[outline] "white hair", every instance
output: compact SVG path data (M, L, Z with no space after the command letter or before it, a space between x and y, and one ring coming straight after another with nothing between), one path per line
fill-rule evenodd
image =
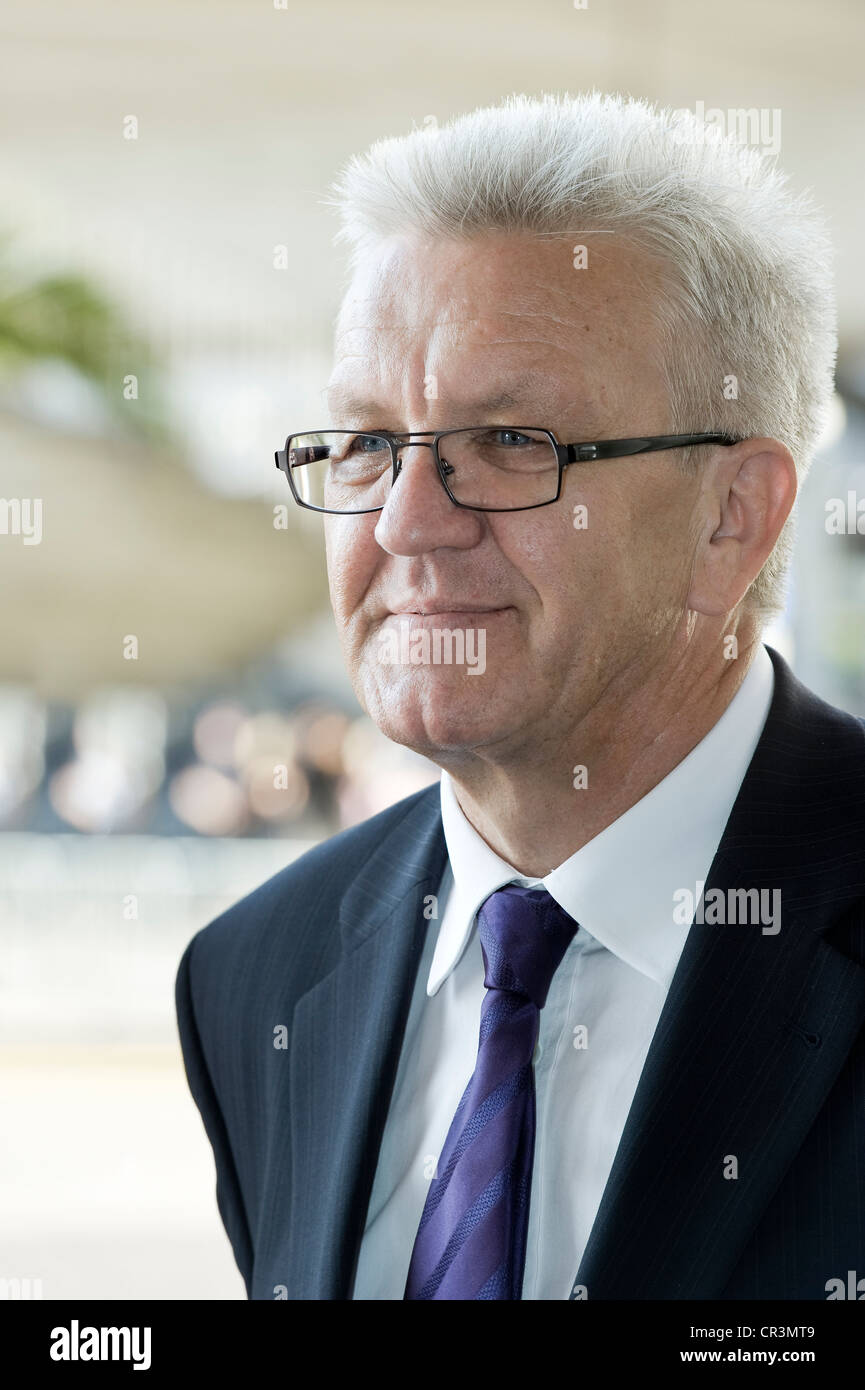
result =
M800 482L810 465L832 395L836 329L830 245L824 224L807 195L794 196L770 157L682 111L661 110L643 101L594 93L578 96L510 97L499 105L378 142L348 163L326 199L340 211L337 240L349 243L352 269L384 237L406 233L441 239L474 238L492 232L525 232L551 237L602 230L618 234L661 261L664 288L654 306L674 432L720 431L747 437L768 436L786 444L794 458ZM784 582L792 547L792 514L748 595L751 609L765 618L783 606ZM701 449L682 454L682 467L696 467Z

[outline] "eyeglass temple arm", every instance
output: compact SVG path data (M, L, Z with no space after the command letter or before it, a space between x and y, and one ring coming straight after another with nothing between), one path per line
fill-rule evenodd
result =
M301 455L296 461L294 466L321 461L330 457L328 446L305 446L300 449L295 448L292 452ZM285 472L287 468L287 456L285 448L274 453L276 468Z
M740 438L720 433L698 433L700 434L668 435L647 438L635 438L606 440L588 444L576 443L564 446L563 464L569 463L621 457L646 452L660 451L678 447L703 444L731 445L740 442Z

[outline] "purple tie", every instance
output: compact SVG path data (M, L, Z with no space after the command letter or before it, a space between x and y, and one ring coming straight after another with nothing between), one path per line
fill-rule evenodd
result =
M429 1188L411 1258L404 1299L520 1300L523 1281L535 1136L535 1091L532 1059L538 1036L540 1016L554 974L579 926L546 891L511 884L489 895L478 912L478 933L484 958L486 994L482 1003L476 1067L457 1108Z

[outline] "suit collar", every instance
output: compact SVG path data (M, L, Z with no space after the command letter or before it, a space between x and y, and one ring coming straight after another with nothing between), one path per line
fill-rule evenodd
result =
M350 884L342 901L340 912L340 928L345 949L351 951L390 918L414 889L423 882L432 884L431 893L437 890L447 859L441 823L439 786L437 782L416 797L396 826L388 832L372 852L363 869Z
M437 784L411 801L396 827L383 837L347 890L339 913L343 950L335 968L297 1002L294 1011L289 1065L292 1173L290 1218L277 1266L289 1272L292 1299L350 1299L372 1185L416 975L430 921L429 898L437 892L447 858L439 810L439 793Z
M862 720L827 704L798 681L781 655L768 647L775 671L775 688L768 719L726 826L711 870L716 877L738 875L742 887L748 881L783 888L784 926L809 933L823 932L862 896L865 873L865 797L861 794L865 767L865 725Z

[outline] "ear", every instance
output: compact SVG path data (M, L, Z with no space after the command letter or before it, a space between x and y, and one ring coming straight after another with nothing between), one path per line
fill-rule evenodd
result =
M795 461L786 446L771 438L756 438L724 449L706 469L705 482L698 504L702 511L703 524L695 556L687 607L706 616L724 617L735 609L767 560L793 507L797 490Z

